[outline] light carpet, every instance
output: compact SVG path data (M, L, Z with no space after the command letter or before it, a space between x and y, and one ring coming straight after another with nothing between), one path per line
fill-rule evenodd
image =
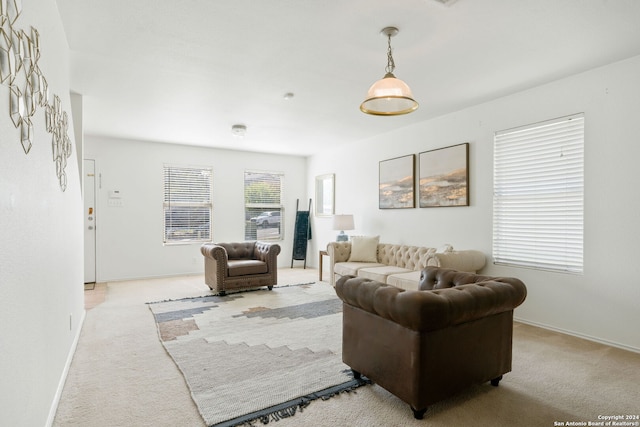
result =
M513 371L506 375L497 388L486 383L472 388L429 408L424 420L415 420L408 405L377 385L362 387L351 393L343 393L326 401L308 405L304 413L269 424L275 427L333 427L338 426L361 427L440 427L463 426L485 427L506 426L531 427L552 426L573 421L597 422L600 416L639 414L640 354L615 348L516 322L514 326L513 349ZM97 284L96 290L85 292L88 302L86 318L57 412L53 427L206 427L191 396L182 375L158 338L156 324L146 302L199 296L210 292L202 276L183 276ZM318 276L317 269L285 268L278 271L280 285L314 281ZM96 302L92 296L98 291L105 293Z
M350 369L341 362L342 303L331 286L322 283L290 286L232 294L224 297L209 296L148 304L157 322L160 340L183 374L196 404L207 425L219 427L239 425L256 420L264 422L290 417L316 399L326 399L343 391L350 391L368 382L353 379Z

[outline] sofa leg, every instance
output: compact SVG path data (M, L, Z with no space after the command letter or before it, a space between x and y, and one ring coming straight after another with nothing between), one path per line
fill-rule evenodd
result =
M496 387L500 384L499 383L503 377L502 375L500 376L495 378L491 380L491 385L495 387Z
M226 291L222 290L223 291L220 291L218 295L221 296L226 296Z
M414 416L414 418L419 420L423 419L424 415L427 410L427 408L426 408L419 410L415 409L412 407L410 408L412 409Z
M361 377L361 373L357 371L352 369L352 371L354 379L360 379Z
M268 286L268 290L270 290L270 292L273 288L273 286Z

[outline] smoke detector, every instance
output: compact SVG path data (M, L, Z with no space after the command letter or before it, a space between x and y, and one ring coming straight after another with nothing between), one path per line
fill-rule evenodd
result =
M233 135L236 136L241 137L245 136L247 129L246 125L242 124L234 124L231 129Z

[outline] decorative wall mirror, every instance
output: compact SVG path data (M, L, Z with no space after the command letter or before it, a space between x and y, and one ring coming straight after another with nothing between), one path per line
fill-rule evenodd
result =
M324 175L320 175L316 177L315 185L316 195L316 207L315 212L316 216L330 216L334 215L334 174L326 174Z

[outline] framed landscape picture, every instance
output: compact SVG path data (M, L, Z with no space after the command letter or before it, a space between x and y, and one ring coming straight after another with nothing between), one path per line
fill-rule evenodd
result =
M415 154L404 156L379 162L379 209L415 208L414 184L415 178Z
M469 175L468 171L469 149L469 143L461 144L419 153L419 207L469 206Z

